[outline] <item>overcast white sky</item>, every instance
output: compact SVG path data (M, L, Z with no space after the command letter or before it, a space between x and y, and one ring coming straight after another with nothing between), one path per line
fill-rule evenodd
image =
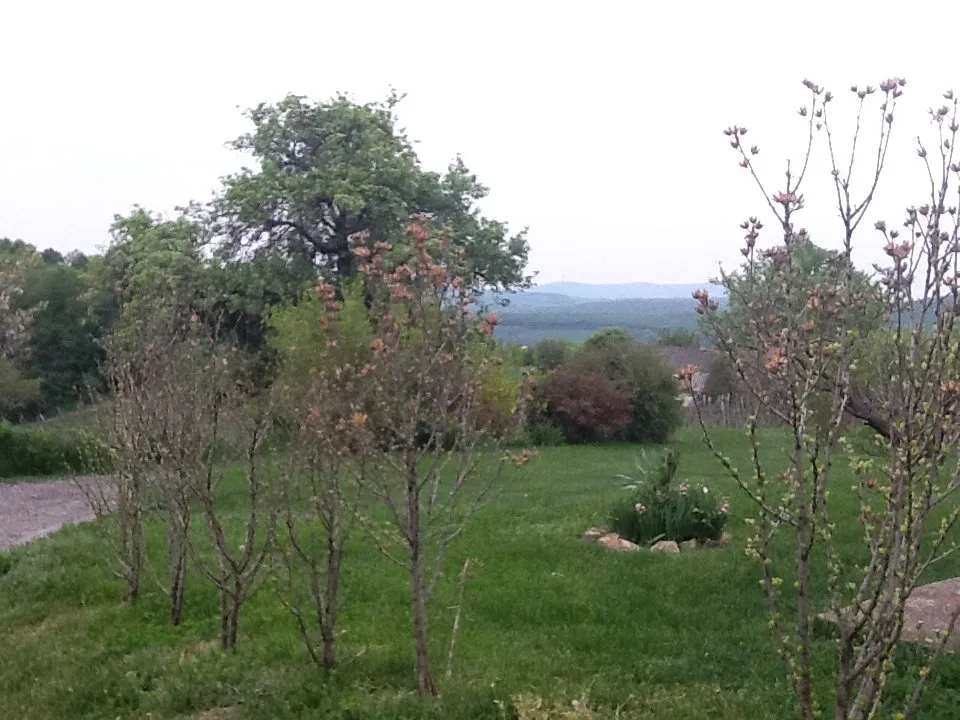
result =
M897 74L909 80L897 121L889 174L870 219L900 220L904 205L924 202L917 188L919 165L910 138L930 131L926 108L940 103L942 90L960 87L955 52L931 33L937 27L949 39L960 15L948 2L881 3L843 0L795 2L533 2L321 1L256 3L203 0L49 2L0 2L0 236L18 237L41 247L92 251L105 242L111 217L137 203L165 213L190 200L208 198L218 179L241 161L222 145L247 128L239 110L293 92L322 100L342 89L365 101L384 97L390 85L408 94L399 112L426 165L441 170L458 151L493 191L485 210L515 227L530 226L531 266L544 282L562 279L589 282L700 282L739 257L741 219L765 209L720 131L729 124L746 125L762 150L756 165L775 187L782 176L782 158L804 134L796 109L808 100L800 81L806 76L835 90L834 112L849 118L855 99L846 88ZM806 223L820 244L833 245L828 175L820 164L809 188ZM862 261L878 259L875 233L862 236Z

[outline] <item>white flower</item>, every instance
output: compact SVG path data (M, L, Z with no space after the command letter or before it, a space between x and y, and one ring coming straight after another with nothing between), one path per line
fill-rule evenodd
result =
M705 485L703 488L703 493L705 494L709 494L709 490Z

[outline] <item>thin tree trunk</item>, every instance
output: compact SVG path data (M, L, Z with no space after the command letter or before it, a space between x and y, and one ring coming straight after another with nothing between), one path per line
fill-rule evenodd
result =
M418 566L412 574L413 596L413 609L415 632L416 655L418 690L421 695L438 695L438 690L432 677L429 659L429 626L428 611L426 599L426 589L424 585L421 563L418 558Z
M851 627L849 630L841 628L840 665L835 690L835 720L847 720L851 698L853 680L850 676L853 660L853 646L854 640Z
M222 606L221 627L221 644L224 650L229 650L234 649L237 643L239 619L240 604L228 591L222 594L221 608Z
M228 648L233 650L236 646L239 632L239 619L242 600L240 597L232 597L230 610L228 627L229 631L229 641Z
M331 521L328 538L327 559L327 574L325 591L325 606L322 610L321 636L323 648L322 657L323 667L327 670L332 670L336 663L336 637L335 632L338 613L341 547L337 541L336 534L338 530L335 522Z
M173 626L178 626L182 620L185 604L186 575L188 563L188 546L189 516L183 513L182 509L178 510L171 509L168 519L168 559L169 581L170 621ZM173 515L176 511L181 513L179 518Z
M799 514L797 532L797 561L796 570L798 585L797 608L797 629L799 645L799 662L797 682L797 690L801 713L805 720L814 720L814 703L811 673L811 634L810 630L811 598L811 582L809 564L809 559L812 546L812 532L810 510L811 499L807 495L802 439L795 436L794 458L793 460L797 486L797 503L799 507Z
M172 549L174 555L171 559L170 592L170 621L173 626L179 626L182 620L185 604L186 571L187 567L187 549L185 540L181 538L178 542L176 547Z
M124 512L126 518L120 520L127 525L124 535L129 546L129 559L127 577L128 589L127 602L134 605L139 598L142 572L145 562L145 539L142 522L142 514L136 502L131 500L130 506Z
M438 691L432 677L429 659L429 624L427 594L424 576L423 559L421 552L420 499L415 466L408 481L407 492L407 502L408 536L410 543L411 598L414 627L417 679L419 695L437 695Z
M229 649L229 634L228 630L229 614L228 592L224 589L220 589L220 608L221 630L221 645L223 649Z

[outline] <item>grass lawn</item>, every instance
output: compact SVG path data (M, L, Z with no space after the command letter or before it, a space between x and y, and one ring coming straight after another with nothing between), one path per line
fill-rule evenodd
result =
M406 576L356 534L349 550L345 579L348 604L341 625L341 668L328 679L309 662L296 628L268 586L245 606L237 652L218 650L217 598L211 585L192 576L184 626L168 628L163 595L151 589L136 607L125 606L94 526L74 527L12 553L13 567L0 582L0 718L46 720L88 718L516 718L512 698L522 694L568 709L580 699L599 717L652 718L666 720L792 718L793 699L772 641L757 566L743 553L744 517L753 512L691 430L680 436L681 476L732 497L731 546L671 557L652 553L608 553L579 539L586 527L603 523L619 484L611 476L633 471L636 447L547 448L527 469L510 469L498 494L455 546L433 608L435 669L443 694L439 700L416 698ZM955 720L960 712L960 659L948 658L932 684L921 717ZM468 556L484 562L469 584L452 679L444 679L457 574ZM847 557L857 557L859 532L845 464L840 462L834 488L839 507L849 505L838 532ZM891 703L909 691L922 659L922 650L903 650L889 693ZM748 466L748 448L741 431L719 433L719 444L743 467ZM819 679L828 693L830 678L830 641L823 638ZM960 565L946 561L929 580L960 574ZM765 439L770 456L776 458L784 437L772 433Z

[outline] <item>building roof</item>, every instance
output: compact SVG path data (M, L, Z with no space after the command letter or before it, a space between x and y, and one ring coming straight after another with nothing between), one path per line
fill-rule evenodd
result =
M718 351L698 348L666 346L655 346L658 351L673 369L678 370L689 365L695 365L701 373L708 373L712 364L719 356Z

